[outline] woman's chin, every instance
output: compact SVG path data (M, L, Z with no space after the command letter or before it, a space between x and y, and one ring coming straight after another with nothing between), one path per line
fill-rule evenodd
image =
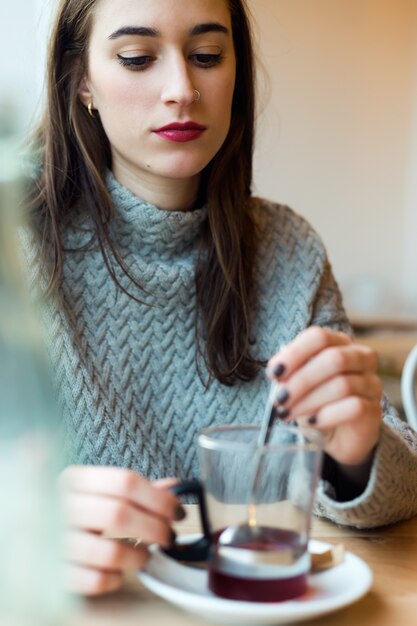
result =
M191 179L201 174L201 173L211 160L213 156L187 154L183 155L178 154L163 162L156 162L147 170L157 176L161 176L161 178L182 179L182 180Z
M162 171L154 171L153 173L160 176L162 178L176 180L181 181L192 180L199 176L207 164L205 163L198 167L178 167L168 168Z

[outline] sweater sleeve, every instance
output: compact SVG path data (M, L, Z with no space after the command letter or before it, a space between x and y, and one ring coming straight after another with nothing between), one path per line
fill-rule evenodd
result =
M314 511L316 515L327 518L339 524L362 528L382 526L417 515L417 432L399 418L395 409L384 395L382 402L383 420L380 439L375 452L368 482L362 493L350 501L337 501L335 488L332 483L331 468L319 483ZM353 335L343 307L341 295L328 262L326 260L321 282L316 294L311 323Z

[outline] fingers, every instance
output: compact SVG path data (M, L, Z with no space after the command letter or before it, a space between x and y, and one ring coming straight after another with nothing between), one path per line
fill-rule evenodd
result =
M62 472L60 480L63 488L69 491L87 493L113 497L131 502L135 506L145 509L171 522L175 519L178 506L178 499L166 488L156 488L152 483L136 472L122 468L110 467L80 466L72 466L67 468Z
M308 388L312 388L321 382L340 373L369 372L375 372L377 367L376 356L373 350L365 346L352 343L346 346L333 346L326 348L321 352L302 364L292 375L292 384L299 379L298 383Z
M124 571L142 569L146 563L148 558L148 553L145 547L142 546L134 547L116 539L108 539L98 535L76 529L72 529L66 533L64 541L64 560L70 562L74 565L91 568L96 568L110 572L116 573Z
M303 394L302 381L291 381L291 388L289 392L289 398L284 407L290 411L291 418L296 420L302 416L311 416L323 411L326 406L331 405L345 398L354 396L372 401L376 401L379 406L382 393L382 383L377 375L366 372L362 375L356 374L337 375L329 379L319 386L313 387L312 391Z
M70 493L64 502L64 508L66 519L69 525L77 528L90 530L98 532L105 532L107 536L118 537L134 537L139 536L147 543L158 543L166 548L172 541L172 531L167 521L131 505L128 501L109 497L78 493Z
M278 353L271 358L268 364L267 372L272 378L274 369L283 370L279 380L285 381L295 371L313 357L327 348L335 346L342 346L351 344L352 340L345 334L331 331L320 327L311 327L301 332L293 341L289 343Z
M178 484L178 480L177 478L169 477L165 477L167 478L157 479L152 481L151 483L154 487L162 489L169 489Z
M66 526L64 535L65 557L64 577L66 590L87 595L97 595L117 589L122 583L125 570L142 568L147 558L147 549L143 546L135 548L117 539L127 537L139 537L144 544L156 543L163 546L171 546L174 536L170 525L173 520L180 518L178 500L168 489L176 481L170 478L153 484L133 471L120 468L105 467L71 466L62 472L60 483Z
M381 411L379 402L372 399L356 396L348 396L339 401L327 404L319 410L312 413L308 412L298 415L296 420L300 425L307 426L312 426L324 432L344 426L349 426L357 429L366 430L374 430L374 423L379 424Z
M290 420L296 420L299 424L313 426L322 431L325 437L325 451L339 462L349 464L359 464L366 459L378 440L382 418L381 409L382 383L377 375L377 357L373 350L365 346L354 344L348 336L321 328L311 327L301 333L269 361L267 372L271 378L276 377L279 381L276 406L278 418Z
M325 329L311 328L301 333L297 338L271 359L268 368L269 376L274 368L279 371L278 362L284 366L284 372L279 376L280 386L276 401L281 407L281 414L295 419L299 415L316 412L324 405L341 399L350 395L356 395L381 399L382 387L376 374L377 360L375 352L366 346L353 344L350 338L340 333L334 333Z
M340 401L327 405L314 416L300 416L296 421L301 425L313 426L322 432L325 438L325 451L339 463L352 466L360 465L368 458L370 453L378 442L381 422L381 408L378 402L355 396L350 396Z
M121 572L111 572L85 567L70 563L64 563L62 571L63 573L63 583L67 592L76 594L80 594L88 596L96 596L115 591L121 587L123 582L123 576Z
M314 425L321 430L329 430L338 426L349 423L357 428L366 428L370 427L371 422L379 422L380 418L380 407L379 403L367 398L355 396L348 396L339 401L326 405L319 411L315 415ZM298 421L304 421L301 416ZM365 414L367 419L362 419Z

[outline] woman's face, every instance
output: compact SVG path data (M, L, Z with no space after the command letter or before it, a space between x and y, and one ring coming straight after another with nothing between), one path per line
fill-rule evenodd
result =
M88 72L80 87L79 95L85 105L92 100L111 145L114 174L124 184L134 180L148 188L173 179L197 182L200 173L221 147L229 131L236 65L229 10L227 0L99 0L93 16L88 53ZM197 102L195 89L202 95Z

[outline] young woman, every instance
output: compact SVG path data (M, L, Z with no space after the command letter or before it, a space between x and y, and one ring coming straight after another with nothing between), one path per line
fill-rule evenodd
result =
M61 0L50 45L47 108L37 135L40 163L34 199L35 234L25 248L32 266L37 268L49 294L44 316L66 421L69 461L61 479L67 510L66 572L69 590L96 595L119 587L125 569L142 567L147 558L146 543L170 544L172 521L184 515L178 501L168 490L174 477L182 479L197 473L195 437L202 428L221 422L259 422L270 384L264 370L282 383L278 399L277 417L316 427L325 435L325 462L315 512L337 522L361 527L385 524L417 513L416 471L417 445L415 434L400 422L382 395L374 352L354 344L323 246L308 224L287 208L251 196L254 113L254 69L250 34L244 0ZM143 542L137 549L108 536L140 536Z

